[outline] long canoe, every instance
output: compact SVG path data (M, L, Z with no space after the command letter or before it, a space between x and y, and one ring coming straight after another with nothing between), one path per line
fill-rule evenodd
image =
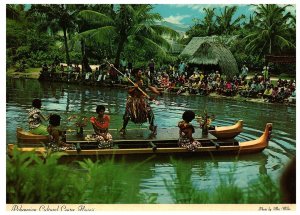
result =
M244 142L239 142L233 139L229 140L222 140L205 138L197 139L202 143L202 147L198 148L195 152L191 152L186 149L182 147L178 147L177 142L172 140L131 140L127 139L115 141L115 148L108 149L90 148L84 148L85 145L88 145L87 142L81 142L81 148L76 150L65 150L63 156L67 156L71 157L75 156L77 158L89 156L96 157L104 155L121 155L144 154L171 154L188 153L192 154L201 153L211 153L234 154L245 154L250 153L259 152L265 149L268 145L268 143L272 129L272 123L267 123L264 131L262 135L257 139ZM11 155L15 147L16 148L23 153L33 151L39 155L44 156L50 152L44 147L19 147L13 144L8 144L8 154ZM91 147L94 142L93 142L89 142Z
M243 130L243 120L239 120L235 125L225 126L217 127L216 126L214 130L209 130L209 133L213 135L219 139L230 139L235 137L240 134Z
M228 126L215 127L215 129L213 130L209 130L209 133L219 139L231 139L235 137L243 131L243 122L244 121L240 120L234 125ZM49 142L49 137L47 134L46 136L42 135L36 135L29 132L21 128L17 128L17 137L18 143L26 144L31 145L38 144L42 145L41 144ZM110 133L111 132L117 131L117 129L110 129ZM89 131L85 131L92 133L93 131L91 130ZM116 132L114 135L115 138L115 135L119 135ZM139 130L137 129L129 129L132 130ZM71 130L67 130L68 133Z

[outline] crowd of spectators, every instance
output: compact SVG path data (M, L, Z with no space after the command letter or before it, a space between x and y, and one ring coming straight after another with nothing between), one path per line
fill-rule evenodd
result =
M238 96L249 98L262 98L265 102L288 103L295 103L296 97L295 80L270 80L269 69L266 65L260 73L256 73L252 76L248 75L248 69L246 65L241 68L241 72L230 79L216 70L202 70L197 67L192 67L181 61L178 65L172 64L157 67L153 59L151 59L146 67L142 68L144 72L145 77L150 83L167 92L173 92L178 95L183 94L193 94L206 96L213 93L225 96ZM134 70L131 62L127 62L123 57L120 64L119 71L124 74L122 75L113 67L111 67L107 64L103 64L85 73L78 64L66 66L54 63L49 67L45 64L43 65L40 78L44 80L48 80L85 83L91 85L116 85L114 84L130 85L128 78L132 78Z

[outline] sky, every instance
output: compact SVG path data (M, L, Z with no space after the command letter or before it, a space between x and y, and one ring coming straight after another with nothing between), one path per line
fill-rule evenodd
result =
M235 6L232 4L153 4L154 7L153 12L159 13L164 19L164 21L174 24L182 28L187 29L194 24L193 19L203 19L205 15L203 8L216 8L215 13L219 15L221 11L223 11L225 6ZM243 14L247 17L248 20L251 13L252 15L255 10L255 6L248 4L238 4L240 5L235 4L238 8L234 17L236 18ZM295 7L289 7L288 10L295 14Z
M188 28L192 25L194 24L193 19L203 19L205 15L204 11L202 10L205 8L216 8L215 13L220 15L220 11L224 10L224 8L226 5L222 4L187 4L189 5L183 4L153 4L154 8L153 12L157 12L157 13L161 14L164 19L164 21L177 25L184 28ZM251 10L251 6L245 5L240 5L242 6L238 6L238 9L236 13L236 18L240 15L245 14L247 18L253 11ZM227 5L228 6L234 6L232 5Z

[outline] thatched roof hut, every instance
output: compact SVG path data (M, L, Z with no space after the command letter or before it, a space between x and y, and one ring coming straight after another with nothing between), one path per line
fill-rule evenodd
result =
M231 51L223 46L219 37L213 36L211 37L194 37L184 49L181 53L180 56L187 58L187 63L191 64L202 65L216 65L221 69L221 73L228 77L232 77L234 75L238 74L238 67L235 59Z

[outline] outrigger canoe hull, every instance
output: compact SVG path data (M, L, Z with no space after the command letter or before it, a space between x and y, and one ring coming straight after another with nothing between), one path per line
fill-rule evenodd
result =
M173 154L188 153L192 154L199 153L204 153L239 154L243 154L259 152L263 150L267 147L271 132L272 128L272 124L267 122L264 133L258 139L244 142L238 142L234 139L225 141L219 140L214 140L204 139L200 141L202 143L202 147L198 148L195 152L189 152L186 148L175 146L178 144L175 142L162 142L158 141L154 143L155 142L149 141L146 145L146 142L140 143L130 144L128 141L124 142L119 141L119 142L115 144L121 148L105 149L95 149L67 150L63 151L63 156L77 157L96 157L104 155L122 155L145 154ZM12 156L14 148L16 148L22 152L28 152L33 151L39 155L44 156L50 152L44 147L19 147L13 144L8 144L8 154ZM132 148L134 144L137 147Z
M209 133L215 137L216 138L222 140L229 139L233 139L243 131L243 122L244 121L240 120L234 125L228 126L215 127L215 129L213 130L209 130ZM40 146L44 143L48 143L49 141L49 136L47 135L36 135L29 132L21 128L17 128L17 137L18 143L20 143L26 145L30 145L34 146L35 144ZM113 137L121 138L123 137L118 137L119 133L114 133ZM178 136L178 131L177 131L173 134L170 135L173 135ZM115 129L110 129L110 132L114 132L112 130L117 130ZM212 137L207 137L211 139L214 137L210 136ZM160 138L163 139L167 139L164 137ZM202 136L201 136L197 138L202 138ZM173 138L174 141L177 138ZM134 130L136 129L131 129Z
M209 133L213 135L219 139L229 139L234 138L238 135L243 131L243 120L239 120L235 125L227 126L215 127L215 129L213 130L209 130Z
M29 132L28 132L21 128L17 128L17 139L19 143L26 144L36 144L45 143L49 142L49 136L47 135L39 135L33 134Z

